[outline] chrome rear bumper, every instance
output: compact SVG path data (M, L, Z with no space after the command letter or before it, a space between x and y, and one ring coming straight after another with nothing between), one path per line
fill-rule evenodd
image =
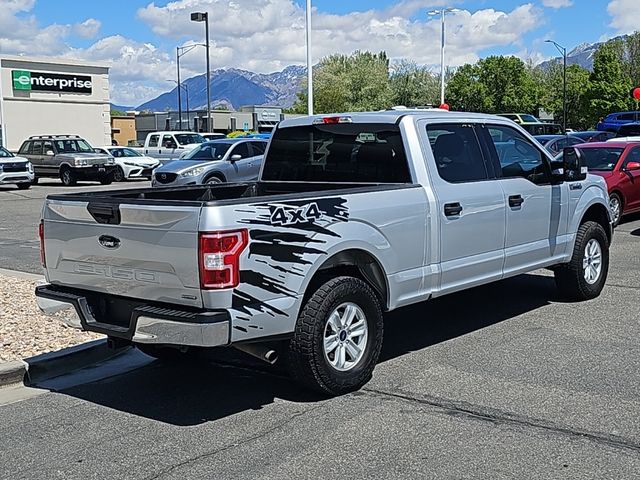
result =
M42 285L35 288L38 306L45 314L58 316L59 320L70 327L104 334L138 343L153 344L163 344L206 347L211 347L228 345L230 340L230 317L227 311L211 311L177 310L173 308L137 302L137 306L133 307L128 322L112 323L109 318L96 318L87 295L50 285ZM101 294L113 301L117 301L117 297ZM56 315L66 310L65 315Z

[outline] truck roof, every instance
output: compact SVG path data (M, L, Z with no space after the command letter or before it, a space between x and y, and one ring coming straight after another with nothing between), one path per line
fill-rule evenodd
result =
M489 120L498 121L502 123L511 121L503 117L489 114L465 112L453 112L442 109L435 108L433 109L400 109L370 112L356 112L327 114L299 117L285 120L279 123L280 127L305 126L315 123L322 122L324 118L339 117L350 118L348 122L359 123L387 123L392 124L396 123L403 117L409 116L421 119L434 120L453 120L457 119L461 120L465 119L472 120Z

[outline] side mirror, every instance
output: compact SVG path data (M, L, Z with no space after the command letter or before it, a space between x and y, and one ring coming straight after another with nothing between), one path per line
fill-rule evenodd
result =
M232 162L234 162L242 159L242 156L238 154L235 154L231 156L229 160Z
M581 150L575 147L566 147L563 151L563 156L565 179L567 181L581 181L586 179L588 171L586 164L585 166L584 156Z
M625 171L631 171L640 170L640 162L628 162L624 168Z
M47 156L54 156L54 152L51 150L47 150L46 153Z

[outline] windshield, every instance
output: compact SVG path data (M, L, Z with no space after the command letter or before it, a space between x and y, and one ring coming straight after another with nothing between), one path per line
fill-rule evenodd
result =
M201 135L197 134L176 134L175 136L178 143L182 145L202 143L206 141Z
M533 123L538 123L539 121L538 119L531 115L523 114L521 116L520 114L521 120L522 122Z
M190 152L180 159L184 160L221 160L232 145L229 143L208 143L195 148Z
M548 138L542 138L536 137L536 138L540 144L545 145L551 140Z
M624 149L622 148L607 148L603 147L601 148L582 148L581 151L584 155L585 163L589 170L612 171L615 167Z
M262 180L306 182L411 183L411 178L398 125L365 123L344 124L318 124L277 129L273 136L262 174Z
M113 157L140 157L143 155L142 154L133 150L129 148L117 148L115 149L109 149L109 151Z
M3 147L0 147L0 157L13 157L13 154L12 154Z
M93 148L84 140L68 139L63 140L55 140L54 142L56 146L59 153L94 153Z

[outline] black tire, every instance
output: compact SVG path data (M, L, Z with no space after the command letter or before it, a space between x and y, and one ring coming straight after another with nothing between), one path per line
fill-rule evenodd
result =
M60 174L60 179L65 186L73 186L77 184L77 177L70 167L66 167L61 169Z
M122 182L126 180L124 173L124 172L120 166L118 166L114 172L113 175L113 181L118 182Z
M561 295L569 300L589 300L599 296L605 284L608 273L609 261L609 240L603 227L598 223L591 221L587 221L580 226L577 233L573 254L569 263L558 266L555 270L555 281ZM586 248L591 240L595 240L599 245L601 252L601 269L598 277L592 282L588 282L585 277L586 269L583 265L586 255Z
M177 347L165 345L135 343L136 348L145 354L163 362L175 363L176 362L185 361L193 357L193 350L188 347Z
M217 184L224 183L225 180L218 175L213 175L209 177L204 181L204 184Z
M612 225L614 228L618 226L621 220L623 212L623 208L624 206L623 201L621 197L618 193L612 193L609 198L613 217L614 213L614 206L617 202L618 213L616 218L615 216L613 219Z
M343 276L332 279L323 284L308 298L299 315L292 338L289 343L288 366L292 377L300 384L310 389L331 395L340 395L359 389L370 380L381 351L383 336L383 318L379 299L371 287L362 280L352 277ZM340 371L332 366L327 358L324 347L325 331L330 316L338 307L347 302L352 303L358 306L364 314L368 332L362 357L350 370Z
M103 185L110 185L113 181L113 177L110 175L106 176L105 176L99 179L99 182Z
M30 188L31 187L31 183L18 183L16 185L19 190L26 190Z
M32 185L37 185L39 181L39 177L35 176L34 175L34 179L32 181Z

